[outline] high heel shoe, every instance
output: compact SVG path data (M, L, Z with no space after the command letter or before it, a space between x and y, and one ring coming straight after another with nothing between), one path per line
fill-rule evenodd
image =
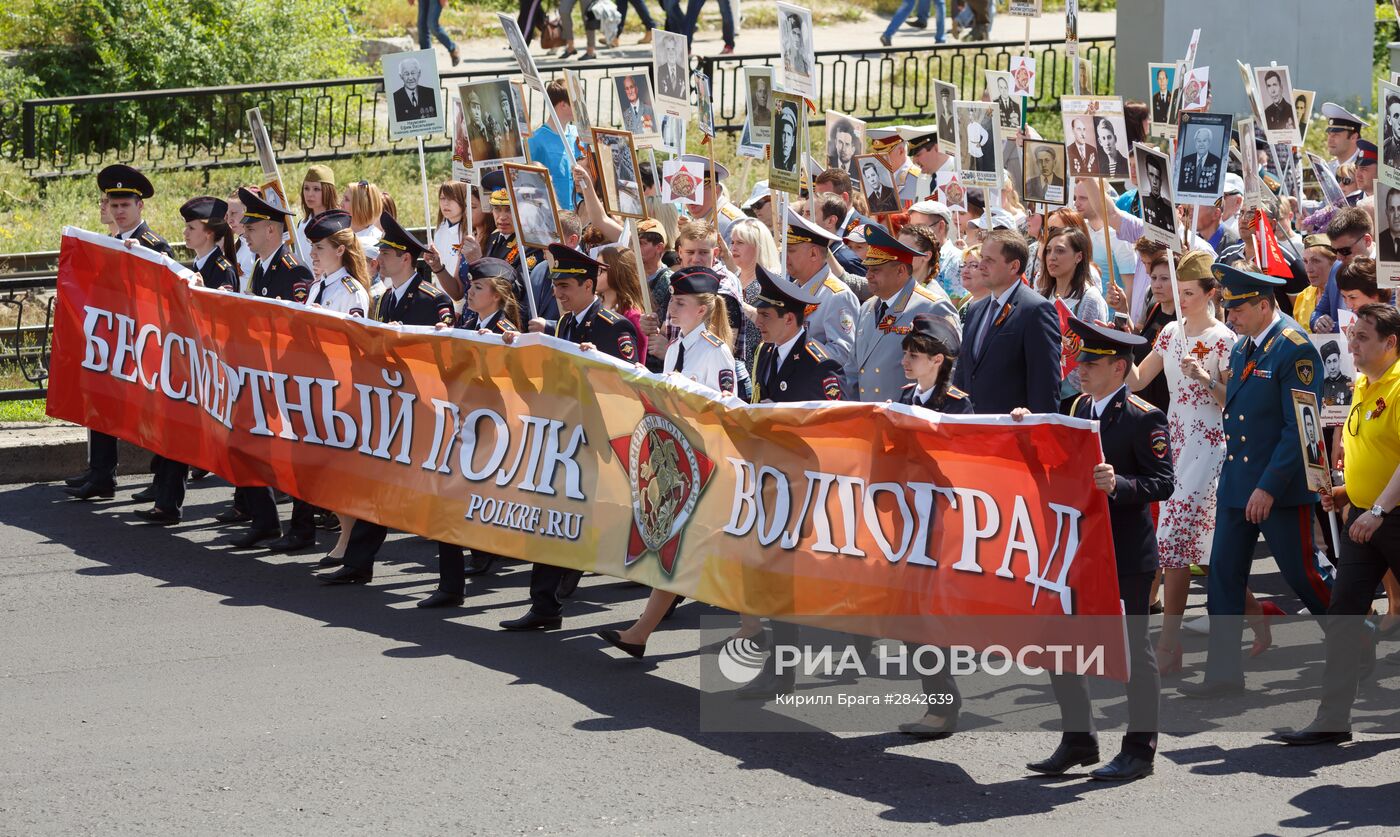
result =
M1272 646L1272 633L1270 623L1273 617L1286 615L1274 602L1266 601L1260 603L1261 613L1257 620L1251 621L1251 627L1255 635L1249 656L1254 657L1260 656Z
M1177 646L1173 652L1165 653L1159 648L1156 653L1159 676L1164 676L1181 672L1183 667L1182 657L1183 651L1181 646Z

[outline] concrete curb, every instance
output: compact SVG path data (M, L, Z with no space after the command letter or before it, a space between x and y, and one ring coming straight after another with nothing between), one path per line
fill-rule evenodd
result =
M67 423L7 422L0 424L0 484L53 482L78 474L87 468L87 429ZM119 474L140 474L149 472L150 453L124 441L119 443Z

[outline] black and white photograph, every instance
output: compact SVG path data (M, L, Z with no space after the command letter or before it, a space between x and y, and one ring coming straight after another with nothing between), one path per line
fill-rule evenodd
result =
M434 135L443 131L443 114L439 104L439 82L434 51L429 49L385 55L382 59L383 82L390 101L390 118L389 133L391 139Z
M1024 153L1026 162L1023 166L1024 180L1022 194L1024 201L1051 206L1063 206L1067 203L1065 147L1062 143L1026 140Z
M609 213L625 218L642 219L646 217L640 186L641 180L638 156L630 134L624 131L594 128L592 132L592 141L602 188L604 205Z
M652 100L650 81L646 73L634 73L616 77L614 81L621 124L623 129L633 134L634 140L638 147L644 147L660 141L660 127L658 117Z
M1320 417L1317 396L1311 391L1292 388L1290 392L1293 404L1295 420L1305 476L1309 490L1320 492L1331 490L1332 485L1330 469L1324 438L1325 420Z
M857 176L856 157L865 153L866 147L866 122L833 110L827 110L825 116L826 166L830 168L840 168L846 171L854 180Z
M1316 91L1304 90L1294 87L1293 92L1293 98L1296 118L1301 138L1306 140L1312 115Z
M1263 198L1263 194L1266 190L1259 175L1258 152L1255 130L1256 122L1253 116L1236 121L1235 132L1238 138L1238 162L1244 186L1245 207L1257 206Z
M275 154L271 146L271 142L263 120L260 108L255 107L246 111L246 116L262 172L265 178L274 178L278 177L278 172Z
M1308 160L1313 175L1322 194L1324 204L1340 205L1345 202L1346 197L1332 167L1320 155L1306 150L1305 155Z
M528 140L532 134L531 122L528 107L528 99L524 83L514 79L511 83L511 99L510 106L515 112L519 132L523 139Z
M693 84L696 95L696 113L697 127L703 136L713 138L715 134L713 106L711 93L710 80L705 74L697 72L693 76Z
M1020 109L1021 99L1012 95L1014 81L1010 72L994 70L985 70L986 90L989 98L996 107L998 126L1004 131L1013 133L1021 127Z
M688 130L688 120L682 116L669 113L664 113L661 118L660 146L662 150L677 155L685 153L686 141Z
M744 67L744 74L750 135L749 140L751 145L766 145L771 143L773 76L773 68L766 66L761 67Z
M472 160L469 140L467 134L465 116L460 95L448 96L449 104L452 147L452 180L472 183Z
M1133 148L1139 184L1139 202L1145 238L1166 245L1176 252L1181 252L1182 245L1172 191L1170 160L1167 155L1147 145L1138 142Z
M938 131L938 148L948 154L957 155L959 144L956 132L956 120L954 104L959 97L957 85L939 80L934 80L935 102L935 114Z
M1378 182L1376 186L1375 203L1376 211L1375 236L1377 285L1381 288L1392 289L1400 287L1400 190Z
M510 80L498 79L462 85L459 90L463 105L470 155L476 165L504 161L519 161L524 159L524 142L519 130L519 119L514 110L514 91Z
M801 139L806 131L806 111L803 96L786 92L774 93L772 132L773 138L769 169L769 185L772 190L798 194L801 184Z
M686 37L681 34L653 28L653 59L656 97L659 102L686 110L689 106L689 61Z
M964 185L968 187L999 187L999 174L1002 168L1001 160L1002 144L996 140L996 107L994 103L959 101L954 104L955 120L958 127L957 134L960 142L959 169Z
M506 37L508 47L514 58L526 84L540 93L544 94L544 85L528 45L515 18L505 13L498 13L498 18Z
M1180 115L1177 145L1176 201L1180 203L1210 204L1222 196L1233 117L1229 114L1185 112Z
M580 138L585 140L591 136L592 124L592 112L587 97L586 82L576 70L564 69L564 75L567 92L573 115L573 124Z
M1321 359L1322 396L1321 403L1322 423L1326 426L1339 426L1345 423L1351 405L1356 371L1349 348L1346 330L1335 333L1311 334L1309 336Z
M1072 178L1090 177L1120 180L1128 177L1126 133L1121 99L1116 97L1066 97L1061 98L1061 109L1065 137L1068 172Z
M901 211L902 206L894 187L892 173L882 155L869 154L858 156L855 161L859 172L858 182L867 202L869 215L874 216L887 215Z
M1400 187L1400 87L1385 81L1379 81L1377 93L1377 105L1379 121L1378 138L1379 159L1378 180L1387 186Z
M1300 144L1289 68L1282 66L1254 67L1255 92L1258 102L1258 108L1268 140L1272 143Z
M1172 121L1176 93L1175 84L1177 69L1176 65L1169 63L1149 63L1148 67L1149 87L1150 93L1148 98L1150 127L1153 136L1169 137L1175 134L1175 126Z
M780 52L783 71L783 91L800 94L810 99L816 99L816 78L812 14L809 9L777 1Z
M557 204L548 170L541 166L531 166L507 163L504 168L506 182L517 229L520 239L526 247L544 248L560 240L557 218Z

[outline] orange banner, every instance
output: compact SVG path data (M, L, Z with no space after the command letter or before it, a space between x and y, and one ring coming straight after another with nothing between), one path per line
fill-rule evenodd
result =
M431 538L642 582L733 610L753 614L860 618L871 635L916 639L885 630L894 617L1118 615L1120 611L1106 497L1092 486L1091 467L1103 458L1090 423L1063 417L952 417L894 404L747 405L543 335L529 335L506 347L497 336L386 325L293 304L191 286L188 271L154 254L70 227L62 241L48 414L98 429L242 484L271 484L311 503Z

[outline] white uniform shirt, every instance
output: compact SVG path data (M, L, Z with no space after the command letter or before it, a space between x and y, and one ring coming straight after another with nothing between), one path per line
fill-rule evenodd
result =
M456 276L460 259L459 252L461 233L460 224L451 224L445 220L438 225L433 235L433 244L441 258L444 269L452 276Z
M297 258L305 265L311 265L311 258L312 244L306 235L306 230L311 220L308 216L296 225L294 232L294 251Z
M703 326L698 326L672 343L667 349L663 368L665 372L672 372L711 389L727 394L732 394L736 391L735 376L735 360L728 346ZM681 345L685 348L684 367L677 372L676 367Z
M325 308L346 314L350 316L365 317L370 310L370 301L368 293L356 282L350 276L346 269L342 268L312 284L307 300L310 303L316 303Z

